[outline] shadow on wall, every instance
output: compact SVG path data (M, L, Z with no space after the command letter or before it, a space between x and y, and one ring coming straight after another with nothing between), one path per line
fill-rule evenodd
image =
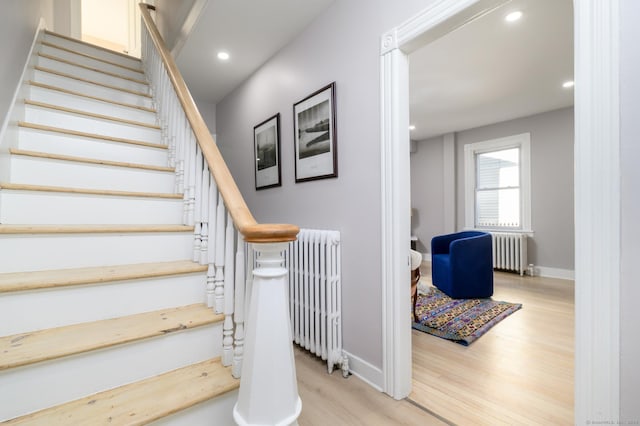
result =
M415 208L411 208L411 236L417 236L417 230L421 223L420 219L421 215L420 211ZM415 249L421 253L430 253L430 241L423 241L418 238Z

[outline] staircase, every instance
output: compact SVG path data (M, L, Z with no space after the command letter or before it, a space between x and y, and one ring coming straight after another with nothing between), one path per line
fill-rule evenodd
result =
M13 111L17 119L10 123L1 146L0 195L0 423L51 425L128 425L149 423L185 425L233 424L232 413L239 383L220 362L224 317L206 306L207 266L193 262L194 227L184 225L183 194L177 193L176 172L170 165L168 148L158 121L153 99L139 60L45 31L41 36Z

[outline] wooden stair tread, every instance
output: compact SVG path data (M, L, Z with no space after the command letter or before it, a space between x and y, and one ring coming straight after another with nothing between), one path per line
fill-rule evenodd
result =
M223 367L218 359L212 359L168 372L154 377L95 394L73 401L10 420L5 424L10 425L37 425L45 424L49 426L102 424L117 425L139 425L148 423L239 388L239 380L232 378L228 367Z
M177 275L202 272L207 271L208 265L201 265L190 260L182 260L178 261L119 265L39 271L8 273L0 273L0 294L11 292L79 285L91 284Z
M50 90L58 91L64 93L72 95L86 98L98 101L140 110L149 112L156 113L155 109L137 105L120 102L105 98L89 95L79 92L62 88L55 86L42 83L30 80L26 82L32 86L38 87Z
M65 134L75 136L102 140L121 143L125 143L142 146L161 149L169 149L166 145L124 138L114 137L98 134L83 132L74 130L42 125L34 123L19 121L18 124L19 127L27 128L49 132Z
M54 225L11 225L5 224L0 226L0 234L59 234L98 233L150 233L173 232L193 232L194 227L185 225Z
M127 58L139 63L142 65L142 61L134 56L128 55L124 53L115 50L107 49L106 47L98 46L94 44L88 43L86 41L60 34L54 32L49 30L45 30L45 33L50 35L56 37L82 44L92 47L98 50L100 50ZM99 60L103 58L96 57L92 56L85 53L86 54L82 54ZM73 53L77 53L74 50L63 48ZM53 44L47 41L43 41L42 44L46 43Z
M30 191L47 192L68 193L88 195L118 196L131 197L153 198L174 199L183 199L183 194L165 193L137 192L127 191L109 190L91 189L51 186L11 183L6 183L0 182L0 189Z
M92 67L76 62L55 56L39 52L37 55L40 57L48 59L69 65L77 67L107 75L112 77L119 78L148 86L148 82L144 80L131 77L103 70L99 68Z
M81 115L104 120L113 121L131 125L145 127L157 130L161 130L160 126L121 118L99 114L81 110L74 109L56 105L48 104L43 102L28 100L24 100L25 105L35 106L41 108L57 110L63 112L77 115Z
M127 89L116 86L98 82L92 80L79 77L71 74L60 72L55 70L40 66L34 66L34 69L40 71L52 74L71 79L82 82L104 87L110 89L130 93L139 96L150 98L152 98L151 95L143 92Z
M90 164L102 165L118 167L133 168L147 170L174 173L175 169L170 167L158 166L134 163L121 162L82 157L71 156L65 155L34 151L24 150L13 148L9 149L10 154L15 155L56 160L65 161L78 162Z
M166 309L110 319L83 323L7 336L0 337L0 371L8 369L126 343L167 334L185 329L189 329L222 321L225 315L214 313L212 309L203 304L196 304L187 306Z

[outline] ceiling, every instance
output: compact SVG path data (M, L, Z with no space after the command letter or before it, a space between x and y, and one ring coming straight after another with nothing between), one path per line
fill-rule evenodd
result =
M505 5L426 45L410 54L410 120L417 128L411 132L411 139L418 140L573 105L573 91L561 88L562 82L573 79L573 19L572 0L512 0ZM195 99L215 104L220 101L278 51L298 35L335 0L271 0L267 1L233 0L205 0L206 4L177 57L177 62ZM513 23L504 22L504 16L515 9L524 12L522 19ZM217 51L223 49L230 53L232 59L223 63L216 58Z
M278 51L292 40L317 18L335 0L276 0L262 1L240 0L208 0L190 34L177 55L177 63L195 99L215 104L220 101ZM226 50L231 56L227 62L221 62L216 56L219 50Z
M572 0L514 0L410 54L410 121L416 128L411 133L411 139L418 140L573 105L573 89L562 89L562 82L573 79L573 17ZM523 15L519 21L508 23L503 18L514 10L522 11Z

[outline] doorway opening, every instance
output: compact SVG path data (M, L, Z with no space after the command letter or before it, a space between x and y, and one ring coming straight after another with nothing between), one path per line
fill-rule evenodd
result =
M84 41L118 52L137 57L141 57L141 41L139 0L111 0L107 2L100 0L71 0L71 35Z
M603 204L600 199L616 199L620 192L619 131L618 36L619 28L617 2L602 7L601 3L588 1L574 3L576 100L575 107L575 258L576 284L575 333L575 422L580 423L595 417L615 418L619 415L620 349L617 339L620 328L618 311L620 303L619 249L620 227L619 203ZM460 27L506 2L499 0L442 0L382 36L381 63L382 206L383 342L383 372L385 392L397 399L407 397L411 390L411 334L409 315L410 289L392 283L409 282L408 266L410 239L409 215L406 210L410 204L408 163L409 159L408 54L420 46ZM607 371L607 382L600 381L593 371ZM596 163L601 166L597 175L589 165ZM611 284L605 288L600 284L605 281ZM602 140L611 141L603 146Z

